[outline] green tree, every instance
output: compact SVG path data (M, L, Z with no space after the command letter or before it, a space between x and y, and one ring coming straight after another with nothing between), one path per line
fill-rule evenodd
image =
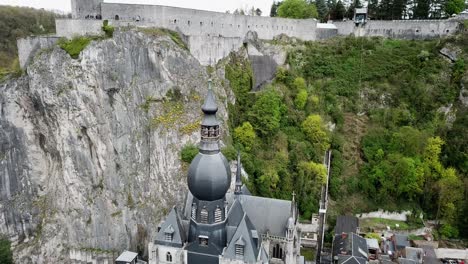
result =
M318 16L317 8L314 4L310 4L304 0L284 0L278 8L277 13L279 17L290 18L302 19L311 18L317 18Z
M0 236L0 263L5 264L13 264L13 255L11 249L11 244L9 240L5 238Z
M463 0L448 0L445 5L445 12L450 16L454 14L458 14L464 10L465 8L465 1Z
M281 2L277 1L273 1L270 12L270 17L276 17L278 15L277 12L279 5L280 7Z
M457 204L463 199L463 195L464 189L463 183L457 175L455 170L453 168L449 168L443 170L441 178L438 182L439 188L439 203L438 216L442 219L447 223L453 223L456 218L457 214Z
M296 91L305 90L307 88L305 79L301 77L298 77L294 79L294 83L293 83L295 90Z
M190 163L198 153L199 152L198 147L192 144L188 144L184 146L181 151L181 160L185 162Z
M256 135L254 130L250 122L245 122L240 126L234 129L234 136L235 140L244 146L245 150L250 151L255 142L256 138Z
M330 140L321 118L319 115L309 115L306 119L302 124L302 129L308 139L313 145L319 155L323 155L324 152L329 148L330 144Z
M305 89L301 89L297 94L294 102L297 109L303 110L307 102L308 96L307 92Z
M425 19L429 18L430 4L430 0L416 0L415 3L415 5L413 9L413 18L416 19Z
M281 97L278 92L272 89L268 89L260 94L260 95L254 104L249 114L250 120L254 127L261 135L265 136L270 135L274 135L280 126L281 114L281 110L282 106Z
M325 0L316 0L315 3L315 5L317 9L318 15L318 19L321 21L327 21L327 17L329 12L329 10L325 2Z

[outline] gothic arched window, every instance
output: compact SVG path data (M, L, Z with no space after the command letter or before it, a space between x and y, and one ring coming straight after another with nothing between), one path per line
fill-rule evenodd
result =
M277 244L275 246L274 244L273 251L273 258L282 259L283 255L283 249L279 246L281 245Z
M205 208L203 208L200 213L200 219L201 223L208 223L208 210Z
M166 261L168 262L172 262L172 256L170 252L167 252L166 255Z

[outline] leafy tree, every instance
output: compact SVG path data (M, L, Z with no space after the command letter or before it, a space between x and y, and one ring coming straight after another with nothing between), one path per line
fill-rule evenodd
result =
M252 126L249 122L245 122L240 126L234 129L234 137L236 141L240 143L244 146L245 150L250 151L255 142L256 136L255 132Z
M297 109L303 110L307 102L308 96L307 92L305 89L301 89L297 94L294 102Z
M416 0L415 5L413 9L413 18L416 19L425 19L429 18L430 4L430 0Z
M280 95L274 89L270 89L260 94L260 95L253 106L249 114L251 122L256 130L263 136L274 135L280 126L282 104Z
M313 18L317 18L318 16L316 5L307 3L305 0L284 0L277 9L277 13L279 17L292 18L300 19Z
M278 15L277 12L279 5L280 7L281 2L277 1L273 1L270 12L270 17L276 17Z
M345 17L346 11L346 9L341 0L340 0L333 5L329 7L330 11L329 12L331 21L332 20L341 20Z
M311 142L317 151L319 153L323 154L329 147L329 137L325 129L324 125L320 116L318 115L309 115L306 119L302 124L302 129L310 142Z
M456 172L453 168L444 169L438 184L440 189L439 194L439 209L438 216L448 223L453 223L456 218L457 211L456 206L458 202L462 200L463 196L463 184L459 177L457 176Z
M304 79L305 78L299 77L298 77L294 79L294 85L295 91L304 90L307 88L306 83Z
M318 207L318 202L320 194L321 186L325 183L326 179L326 169L324 165L319 163L311 162L302 162L298 164L298 174L296 184L296 190L298 190L298 205L301 212L303 212L303 217L309 219L314 209Z
M465 1L463 0L448 0L445 5L445 12L450 16L454 14L458 14L464 10L465 8Z
M329 12L327 5L326 6L325 0L316 0L315 3L316 9L317 7L318 17L320 21L327 21L327 16Z

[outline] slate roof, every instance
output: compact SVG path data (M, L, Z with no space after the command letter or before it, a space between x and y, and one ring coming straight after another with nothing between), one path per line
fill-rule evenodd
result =
M338 216L337 219L335 227L335 235L341 234L344 233L357 233L357 229L359 226L359 222L358 218L353 216L346 215L344 216Z
M244 261L248 263L255 262L259 253L259 249L258 247L259 239L255 240L252 236L252 231L256 229L251 222L246 214L244 214L237 228L235 233L230 240L224 253L224 257L232 259L239 259ZM240 256L236 255L235 249L236 245L244 245L244 255Z
M126 251L124 251L116 260L116 262L129 262L129 263L136 259L138 254L134 252Z
M349 235L344 236L340 235L335 235L333 243L333 256L353 256L357 258L362 258L366 260L368 259L368 250L367 243L366 239L359 236L353 233ZM359 262L359 259L355 260ZM342 260L345 261L345 259Z
M361 257L349 256L341 255L339 256L338 257L338 264L366 264L367 260Z
M417 264L417 262L411 259L403 258L399 258L398 261L401 264Z
M409 246L410 246L409 240L407 235L403 235L395 234L394 237L394 239L397 250L400 250L405 248Z
M256 228L259 234L264 234L268 233L275 236L285 236L287 221L290 216L291 206L291 201L245 195L240 195L240 201L244 210Z
M423 249L425 254L423 258L423 262L426 264L438 264L442 263L437 257L435 251L433 247L428 245L422 245L422 249Z
M179 247L179 248L183 246L187 239L187 232L185 229L179 214L178 210L174 207L170 212L168 216L161 226L160 230L157 234L155 240L155 244L165 245L175 247ZM166 232L172 232L172 241L167 241L165 235Z
M406 247L405 250L406 254L406 258L409 259L413 260L419 263L422 263L422 259L424 255L424 250L420 248L408 247Z

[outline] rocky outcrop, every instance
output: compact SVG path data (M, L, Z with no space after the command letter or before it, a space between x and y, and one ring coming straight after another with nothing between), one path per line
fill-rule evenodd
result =
M182 47L177 46L168 36L149 36L135 30L116 32L113 38L92 42L75 61L59 47L40 53L22 77L0 84L0 232L7 235L14 243L16 263L70 263L70 252L76 250L109 251L127 249L144 251L149 238L153 235L161 219L171 207L182 202L186 192L186 177L179 158L181 147L188 142L198 142L202 100L207 91L207 74L205 68ZM215 80L214 88L219 100L218 118L227 120L226 101L233 96Z

